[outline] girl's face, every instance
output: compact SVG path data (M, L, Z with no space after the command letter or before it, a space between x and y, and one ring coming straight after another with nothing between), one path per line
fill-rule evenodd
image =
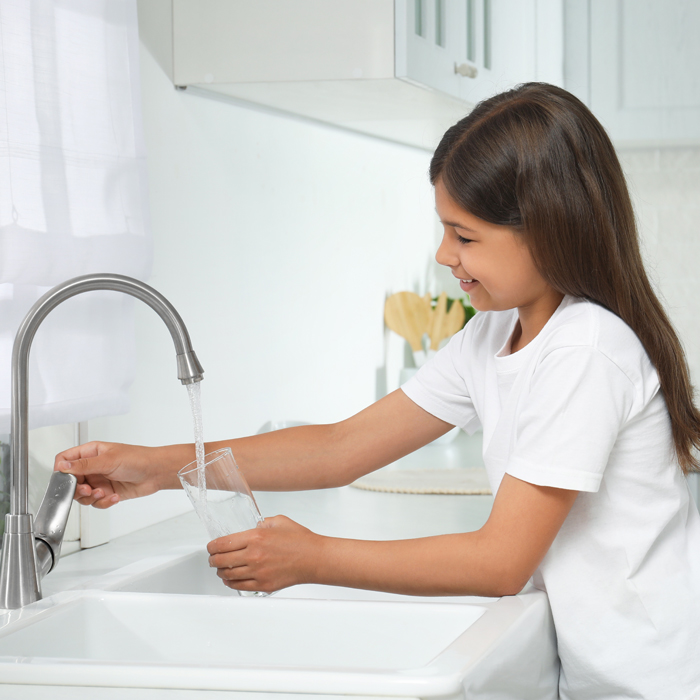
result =
M489 223L472 215L458 205L450 196L439 179L435 187L436 210L444 227L444 236L436 255L437 262L450 268L454 276L460 280L460 287L469 295L472 306L480 311L535 307L544 302L549 305L554 290L546 283L537 270L527 247L514 229Z

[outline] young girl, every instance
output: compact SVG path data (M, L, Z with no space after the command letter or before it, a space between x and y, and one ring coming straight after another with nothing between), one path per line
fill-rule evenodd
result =
M470 433L483 429L485 462L495 499L490 519L479 531L394 542L355 541L320 536L282 516L267 519L264 527L215 540L208 545L211 563L231 589L272 591L306 581L418 595L514 595L529 581L549 594L561 661L560 691L562 698L676 700L700 697L700 517L691 500L684 475L698 467L695 450L700 444L700 423L681 346L647 278L641 259L631 203L615 152L604 130L584 105L565 90L543 84L527 84L483 102L445 134L431 162L430 176L444 233L436 260L449 268L480 313L406 385L348 420L332 425L308 426L206 445L209 451L229 445L253 490L299 490L342 486L432 441L456 425ZM104 508L121 500L180 486L175 472L194 458L192 444L154 448L92 443L58 454L56 468L79 475L78 502Z

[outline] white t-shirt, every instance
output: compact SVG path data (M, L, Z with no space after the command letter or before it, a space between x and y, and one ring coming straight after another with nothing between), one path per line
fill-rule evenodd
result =
M484 460L494 495L505 473L534 484L580 491L568 516L531 582L547 592L551 605L561 661L560 694L565 700L686 700L700 691L700 518L673 452L670 422L656 372L636 335L620 318L597 304L567 296L538 336L524 348L510 355L510 340L517 318L517 310L480 313L402 388L413 401L432 414L471 433L482 427L484 436Z

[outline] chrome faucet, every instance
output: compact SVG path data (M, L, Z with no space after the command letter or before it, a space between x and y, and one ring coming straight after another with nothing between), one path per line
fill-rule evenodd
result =
M180 316L171 304L153 288L135 279L116 274L94 274L74 278L50 290L33 305L20 326L13 344L11 383L11 492L10 513L5 516L5 529L0 566L0 608L16 609L41 599L41 578L56 566L66 524L77 483L76 476L57 472L53 474L35 522L28 510L28 361L31 344L38 328L50 311L67 299L83 292L105 290L122 292L138 298L154 309L168 327L176 349L178 377L184 385L203 380L203 370L192 348L188 332Z

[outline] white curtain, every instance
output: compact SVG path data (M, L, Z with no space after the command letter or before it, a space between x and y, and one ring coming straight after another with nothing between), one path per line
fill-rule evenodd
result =
M14 335L27 310L49 288L72 277L93 272L115 272L146 280L150 271L152 251L148 217L145 152L142 132L136 0L0 0L0 434L9 432L10 364ZM134 376L133 299L113 292L90 292L71 299L52 311L36 335L30 355L30 428L65 423L129 411L128 388Z

